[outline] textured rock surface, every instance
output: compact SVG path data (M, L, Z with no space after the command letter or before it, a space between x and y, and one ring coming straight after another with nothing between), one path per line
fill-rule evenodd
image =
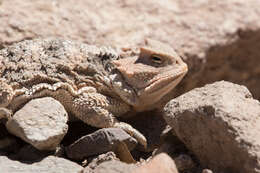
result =
M40 172L53 173L77 173L82 170L83 170L83 167L75 163L65 159L57 157L51 156L47 157L42 160L38 162L31 163L27 162L21 162L8 159L6 156L0 156L0 164L1 172L6 173L19 173L23 172L30 173Z
M115 151L119 144L120 143L124 142L128 145L130 149L133 149L137 143L137 141L124 131L122 129L116 128L105 128L97 131L91 134L82 137L72 144L66 148L66 153L69 158L79 160L89 156L101 154L110 151Z
M90 170L89 168L85 168L83 173L114 173L129 173L137 167L133 164L127 164L123 162L116 160L110 160L112 161L107 161L102 163L95 168L94 170Z
M36 99L29 102L22 108L14 114L12 118L5 124L9 132L21 138L32 145L36 148L40 150L54 150L60 143L66 133L68 129L67 121L68 117L67 113L64 108L59 102L54 99L49 97L44 98Z
M253 173L260 172L260 163L259 165L260 155L259 153L260 149L260 105L259 101L253 99L251 94L245 87L227 82L221 81L206 86L202 88L195 89L171 101L166 105L164 117L169 125L174 129L177 135L190 150L195 154L202 164L203 166L211 168L214 170L220 170L228 172L232 172L243 173L248 172Z
M178 173L178 171L174 162L167 154L163 153L162 153L158 155L157 155L152 159L148 162L133 170L131 173Z
M40 37L56 36L91 43L118 45L135 45L142 42L143 39L148 37L158 39L169 43L183 54L189 64L190 70L188 75L177 93L186 91L197 86L201 86L206 83L223 79L246 85L252 92L256 98L260 98L259 79L260 71L258 67L260 64L259 58L260 36L260 22L259 18L260 14L260 0L247 0L211 1L204 0L188 1L177 0L173 1L168 0L162 1L141 1L137 0L127 1L117 0L109 1L95 1L77 0L76 5L74 0L58 0L54 1L50 0L43 1L19 0L1 0L4 1L0 5L0 47L22 40Z

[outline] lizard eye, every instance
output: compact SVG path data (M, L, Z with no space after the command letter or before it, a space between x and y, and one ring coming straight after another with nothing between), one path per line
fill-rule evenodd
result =
M151 58L152 62L156 64L162 64L163 60L162 62L162 58L157 55L152 55Z

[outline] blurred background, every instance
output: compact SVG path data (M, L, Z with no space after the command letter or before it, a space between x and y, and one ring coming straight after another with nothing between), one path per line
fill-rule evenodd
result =
M109 1L97 0L0 0L0 49L16 42L28 39L51 37L59 37L67 39L76 40L86 43L100 45L113 45L122 47L141 45L145 38L152 38L169 44L178 52L189 65L189 73L178 87L172 94L178 95L191 89L197 87L220 80L227 80L239 84L246 85L253 94L254 98L260 99L260 0L254 0L167 0L111 0Z

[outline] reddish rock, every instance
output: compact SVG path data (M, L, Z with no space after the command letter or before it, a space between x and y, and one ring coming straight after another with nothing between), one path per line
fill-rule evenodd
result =
M142 165L134 170L132 173L178 173L178 171L174 162L167 154L163 153L157 155L151 160L143 165Z

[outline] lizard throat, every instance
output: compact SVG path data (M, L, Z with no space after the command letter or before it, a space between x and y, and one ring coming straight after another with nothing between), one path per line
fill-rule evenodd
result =
M166 77L155 82L151 85L156 85L156 83L160 82L159 86L148 86L151 88L147 89L147 88L142 91L141 90L138 94L138 101L136 105L134 105L134 109L139 112L141 111L150 110L150 108L154 106L159 100L173 89L182 79L185 75L187 73L181 73L177 76L171 77L166 78Z
M173 75L169 75L161 77L155 80L148 86L142 90L138 92L138 96L140 96L145 93L146 94L160 93L161 90L163 95L163 90L170 87L170 88L174 88L176 86L186 73L183 72L183 70L181 70L179 71Z

